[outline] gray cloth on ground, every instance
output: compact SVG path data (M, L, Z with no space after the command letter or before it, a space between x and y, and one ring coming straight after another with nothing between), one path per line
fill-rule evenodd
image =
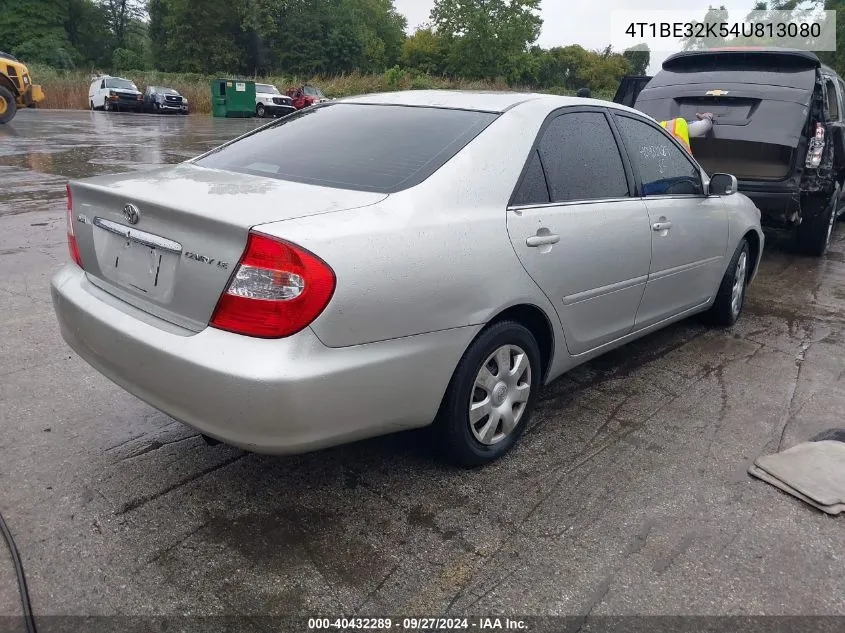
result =
M750 474L771 484L829 514L838 514L845 510L845 443L833 440L821 440L802 443L780 453L758 457L749 469Z

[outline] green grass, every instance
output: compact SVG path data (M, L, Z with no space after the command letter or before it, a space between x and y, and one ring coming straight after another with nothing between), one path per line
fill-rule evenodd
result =
M319 86L328 97L335 98L377 92L414 89L489 90L519 90L502 82L440 77L393 69L381 74L369 74L353 73L330 76L301 77L293 76L283 76L237 77L273 84L283 91L288 87L307 83ZM44 108L75 109L85 109L89 107L87 93L91 78L98 73L77 70L64 71L41 65L30 65L29 69L34 83L41 84L45 92L45 100L38 106ZM221 75L205 75L161 72L155 71L115 71L111 73L133 80L142 92L148 85L162 85L174 88L189 100L191 112L195 114L209 114L211 110L210 81ZM575 92L562 89L553 89L542 92L565 95L571 95ZM594 95L606 99L613 95Z

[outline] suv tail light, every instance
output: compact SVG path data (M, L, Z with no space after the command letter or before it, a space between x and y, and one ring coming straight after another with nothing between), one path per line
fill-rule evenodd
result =
M817 122L816 125L815 135L810 141L805 164L806 168L818 168L821 162L824 148L825 146L825 130L821 122Z
M297 333L314 321L325 308L334 293L337 281L333 270L317 256L294 244L256 232L250 232L246 249L226 289L218 302L210 322L213 327L245 335L268 338L281 338Z
M66 218L67 224L67 240L70 257L78 266L82 267L82 262L74 228L73 206L71 189L68 183L66 187L67 193L67 214Z

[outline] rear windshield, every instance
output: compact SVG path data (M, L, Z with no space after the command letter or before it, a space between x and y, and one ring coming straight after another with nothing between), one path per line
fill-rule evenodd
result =
M300 111L218 149L195 163L200 166L325 186L383 193L393 193L420 183L442 166L492 122L498 116L492 113L437 108L352 104L339 103Z

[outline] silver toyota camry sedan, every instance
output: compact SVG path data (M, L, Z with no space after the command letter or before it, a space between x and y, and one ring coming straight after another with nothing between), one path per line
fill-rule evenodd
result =
M67 230L71 262L52 279L52 296L63 338L85 361L133 395L212 438L256 452L295 453L428 425L444 454L465 465L483 464L506 454L524 430L541 386L588 359L698 312L718 326L731 326L741 314L747 284L754 278L764 244L757 208L739 192L732 175L708 175L656 122L633 110L602 101L530 94L417 91L363 96L319 105L269 124L184 163L147 172L95 177L68 184Z

